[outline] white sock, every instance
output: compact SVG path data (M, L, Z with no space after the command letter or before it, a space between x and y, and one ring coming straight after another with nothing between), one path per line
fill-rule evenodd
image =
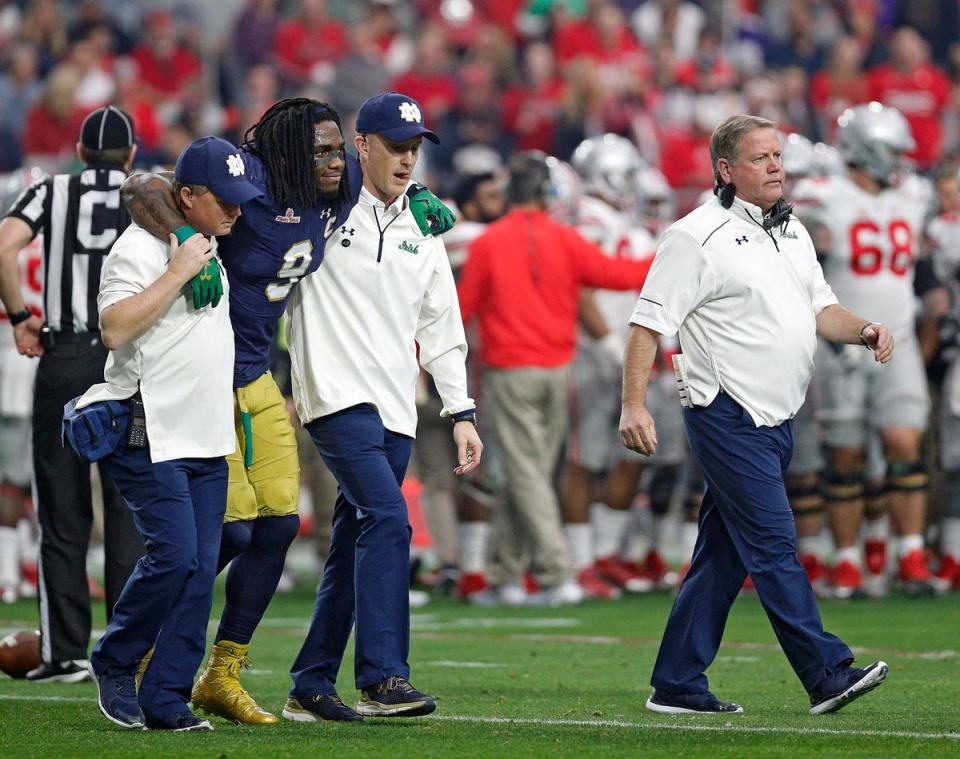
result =
M798 538L798 547L800 556L812 555L820 559L822 558L822 544L820 535L802 537Z
M0 585L15 586L19 583L20 576L19 550L17 530L13 527L0 527Z
M663 515L652 514L650 534L649 545L649 550L657 550L660 542L664 524L665 522L665 516Z
M592 526L588 523L565 523L564 529L571 552L571 560L574 571L578 571L591 565L594 560Z
M464 573L484 573L486 564L486 553L490 528L488 522L461 522L458 527L459 538L460 570Z
M951 556L960 562L960 517L948 517L943 519L942 528L941 549L943 554Z
M596 557L605 558L614 555L619 556L626 532L633 517L631 511L620 511L612 509L606 505L598 502L591 505L591 513L596 535L595 553Z
M925 547L922 534L914 534L912 535L904 535L900 537L899 546L899 557L903 558L911 552L915 550L921 550Z
M839 564L845 561L849 562L858 567L861 566L861 559L859 549L855 546L851 546L849 547L836 549L835 558L835 563Z
M889 519L885 516L875 520L867 520L865 526L865 538L885 542L889 540Z

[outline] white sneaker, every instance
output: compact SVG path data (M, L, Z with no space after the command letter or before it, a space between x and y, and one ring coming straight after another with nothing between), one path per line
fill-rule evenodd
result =
M526 605L528 601L528 595L521 582L515 582L500 587L496 589L500 601L503 605L516 607Z
M543 589L539 592L530 596L528 606L540 606L559 607L569 605L575 605L581 603L584 597L583 591L579 584L571 580L567 580L559 585Z

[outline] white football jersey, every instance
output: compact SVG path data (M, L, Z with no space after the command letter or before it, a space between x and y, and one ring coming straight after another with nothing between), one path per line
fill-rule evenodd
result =
M912 332L915 310L915 300L913 286L915 260L919 252L928 201L918 184L911 182L885 189L876 195L865 192L846 176L830 176L803 180L797 184L793 194L796 215L810 228L815 240L821 238L811 227L819 225L827 229L830 249L824 253L822 264L824 276L842 305L866 319L886 324L896 336Z
M639 260L652 256L655 249L655 242L649 232L634 222L626 215L600 199L585 195L580 202L576 225L579 232L600 246L608 256ZM639 291L627 291L596 290L595 301L611 331L625 338Z

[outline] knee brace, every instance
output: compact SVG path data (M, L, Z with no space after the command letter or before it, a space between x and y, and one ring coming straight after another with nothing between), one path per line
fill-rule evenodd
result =
M949 470L944 472L941 490L942 504L942 516L946 518L960 518L960 470Z
M885 515L889 507L889 500L887 496L887 490L885 486L875 482L868 482L865 487L864 497L865 499L865 518L869 521L873 521L879 519Z
M925 467L920 460L911 462L893 462L888 464L886 480L887 490L891 492L908 493L924 490L927 486L929 479Z
M785 485L789 502L794 515L798 517L813 516L821 514L824 510L823 494L818 483L809 483L799 484L789 479Z
M286 516L298 514L299 490L300 477L298 471L296 476L278 476L256 485L259 504L259 516Z
M844 505L863 497L865 489L864 482L864 470L853 472L840 472L829 470L827 474L824 492L825 499L837 505Z
M676 488L679 474L679 466L666 466L657 469L649 490L650 504L652 512L659 517L666 514L669 508L671 499Z

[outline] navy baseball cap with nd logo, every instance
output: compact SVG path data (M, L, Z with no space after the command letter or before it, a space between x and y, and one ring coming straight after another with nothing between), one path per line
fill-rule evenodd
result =
M392 141L402 142L417 136L421 135L435 143L439 143L439 137L424 125L422 110L418 102L412 98L397 92L385 92L367 99L361 106L357 116L356 129L357 133L377 133Z
M193 184L206 186L222 201L229 204L239 205L264 194L261 190L247 179L243 159L238 149L228 141L212 136L205 136L195 140L187 146L178 158L175 169L175 178L183 184Z

